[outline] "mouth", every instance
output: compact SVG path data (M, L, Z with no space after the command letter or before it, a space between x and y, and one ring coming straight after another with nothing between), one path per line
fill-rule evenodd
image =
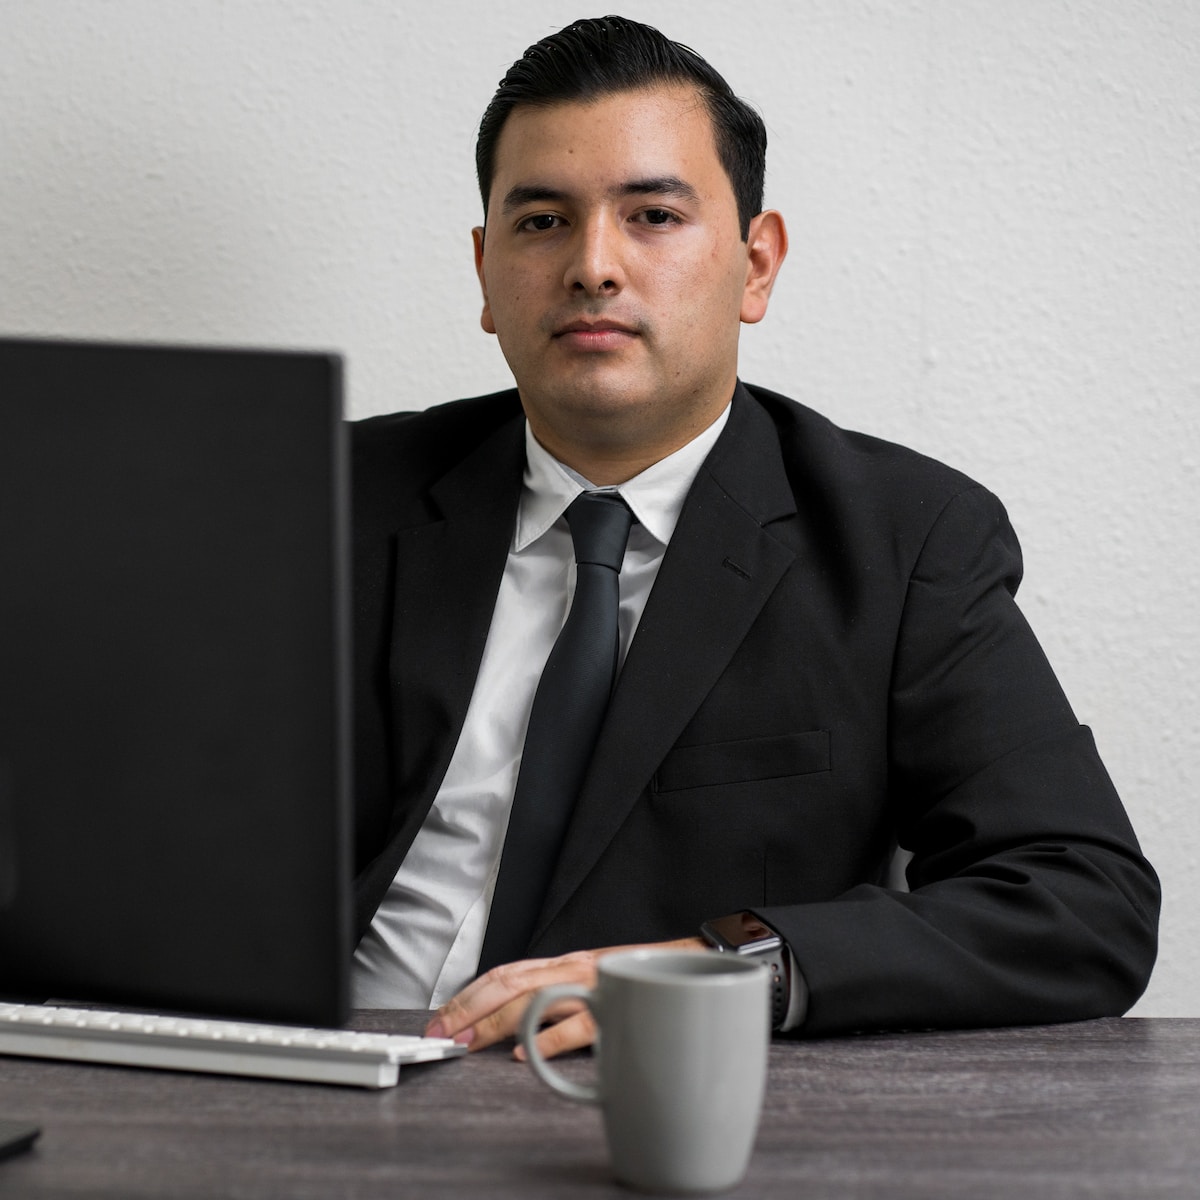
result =
M640 335L635 328L612 320L599 320L577 319L566 323L556 329L552 336L554 340L561 342L574 349L596 351L605 351L620 348Z

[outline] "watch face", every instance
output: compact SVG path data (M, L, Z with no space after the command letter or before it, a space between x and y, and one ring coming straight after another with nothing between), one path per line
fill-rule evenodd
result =
M750 912L741 912L706 922L704 927L724 949L740 952L750 952L770 950L782 944L778 935Z

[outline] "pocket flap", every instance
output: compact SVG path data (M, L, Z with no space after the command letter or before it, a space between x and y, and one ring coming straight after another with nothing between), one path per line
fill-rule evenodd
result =
M654 790L661 792L690 788L787 777L829 770L831 765L830 735L828 730L810 731L675 748L667 757L655 775Z

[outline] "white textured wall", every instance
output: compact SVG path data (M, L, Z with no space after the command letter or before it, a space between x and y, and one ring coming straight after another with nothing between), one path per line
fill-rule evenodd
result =
M694 0L630 1L621 8L704 52L765 115L771 136L767 201L787 214L794 244L767 321L744 337L743 377L803 398L841 422L908 442L965 469L1005 497L1027 552L1025 604L1083 721L1090 723L1166 890L1161 961L1139 1014L1200 1016L1200 822L1193 792L1200 760L1196 521L1200 462L1200 5L1193 0ZM503 387L509 378L494 344L479 329L468 229L479 217L471 167L474 127L497 79L528 43L589 10L551 0L448 0L439 6L378 0L0 0L0 331L337 348L349 355L350 403L358 416Z

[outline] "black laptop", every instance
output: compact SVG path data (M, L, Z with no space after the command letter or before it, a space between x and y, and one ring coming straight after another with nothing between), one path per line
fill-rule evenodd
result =
M339 1025L347 1016L350 952L349 861L350 745L346 572L347 493L339 359L328 354L0 339L0 999L80 1001L318 1025Z

